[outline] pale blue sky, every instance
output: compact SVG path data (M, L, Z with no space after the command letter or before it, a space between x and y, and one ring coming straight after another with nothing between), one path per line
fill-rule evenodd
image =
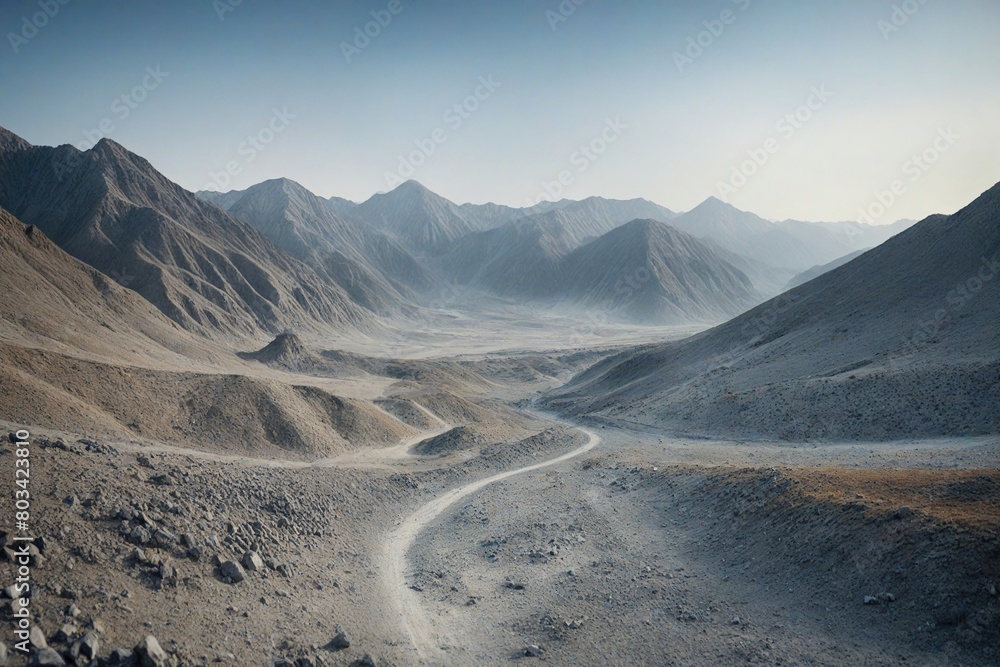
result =
M319 194L361 199L388 188L386 173L399 171L399 156L434 145L411 176L451 200L525 205L566 172L562 196L645 197L677 210L687 210L712 194L769 218L856 219L895 179L904 182L904 191L877 221L953 212L1000 179L1000 3L996 0L697 1L588 0L556 23L547 11L559 12L560 0L483 2L400 0L398 14L389 13L390 0L326 2L244 0L219 20L218 7L229 1L125 2L68 0L35 34L24 26L41 10L39 2L6 1L0 9L0 124L37 144L92 144L103 119L110 137L149 159L162 172L189 189L202 189L235 163L228 187L245 187L281 175L302 183ZM349 63L341 45L372 19L371 11L393 18ZM735 192L719 193L734 168L767 145L776 151ZM808 101L814 87L832 94L824 101L816 97L801 127L775 125ZM679 71L675 56L700 36L706 47ZM614 139L594 160L578 150L603 134ZM896 31L886 33L895 5L917 10ZM261 150L243 142L269 125L280 130ZM906 161L927 149L937 161L925 170ZM472 113L445 113L472 94ZM479 84L481 76L500 84L494 91ZM167 75L158 82L147 74L147 66ZM938 140L939 130L953 128L949 142ZM120 100L146 81L136 98ZM274 120L274 109L295 117ZM715 22L726 9L728 25ZM604 131L617 118L619 129Z

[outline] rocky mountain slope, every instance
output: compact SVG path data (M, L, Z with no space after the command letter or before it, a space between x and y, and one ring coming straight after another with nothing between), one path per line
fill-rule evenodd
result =
M633 321L652 323L717 322L742 312L759 302L761 298L751 280L699 240L666 224L650 220L636 220L617 228L567 255L564 261L560 288L562 297L590 308L597 308Z
M63 249L137 292L183 328L210 336L218 333L239 336L278 331L291 326L319 330L357 330L371 326L372 315L352 301L345 291L278 248L253 227L204 202L158 173L148 162L107 138L83 153L72 146L34 147L3 129L0 133L0 205L27 224L34 224Z
M449 271L456 282L503 297L528 299L600 313L604 317L645 323L718 322L758 303L763 299L751 280L722 256L726 253L668 225L650 220L636 220L604 232L603 226L592 219L581 220L556 209L481 233L470 235L454 243L442 260L443 271ZM590 237L597 233L601 235L593 241Z
M158 361L168 363L186 360L211 361L218 359L221 353L207 345L205 341L185 331L133 291L122 287L98 271L66 254L36 227L26 225L0 208L0 316L0 346L13 345L81 354L91 357L149 363Z
M395 238L364 223L338 217L333 211L328 200L318 197L297 183L286 179L274 179L254 186L246 190L218 195L211 192L206 200L220 202L229 213L253 226L290 255L305 262L345 290L355 302L381 314L392 314L404 309L406 301L412 300L414 292L427 290L433 282L429 273Z
M785 291L792 289L849 262L854 260L868 250L868 247L843 256L826 264L815 266L794 276L786 285Z
M887 439L900 437L986 434L1000 431L1000 337L997 289L1000 284L1000 184L952 216L933 216L846 264L709 331L681 341L629 351L596 365L547 398L548 405L568 413L612 420L638 428L668 428L688 432L774 439L812 438Z

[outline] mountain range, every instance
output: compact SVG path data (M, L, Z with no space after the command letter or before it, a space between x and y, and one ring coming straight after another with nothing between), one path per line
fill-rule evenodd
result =
M164 177L145 160L106 138L85 152L71 146L35 147L3 130L0 134L0 206L27 224L35 225L65 251L140 294L168 317L186 329L206 335L247 336L294 327L312 330L330 327L357 331L371 328L373 315L353 301L343 289L281 250L250 225L201 200Z
M1000 188L999 184L953 216L932 216L879 246L830 271L723 324L681 341L630 350L596 365L547 398L548 406L568 413L643 427L669 428L693 434L721 433L769 439L831 438L881 440L910 436L962 436L993 433L1000 427L1000 333L996 281L1000 280Z
M593 197L580 201L563 200L522 208L493 204L455 204L412 180L358 204L345 199L320 197L289 179L272 179L242 191L190 193L163 176L149 162L108 139L83 152L71 146L39 147L0 129L0 206L27 224L35 225L68 253L139 294L178 326L202 336L259 339L287 330L370 333L385 326L412 326L433 294L457 283L472 302L484 295L526 307L559 308L645 324L717 323L777 293L796 273L883 241L908 223L876 228L852 223L770 222L713 199L682 215L644 199L616 200Z

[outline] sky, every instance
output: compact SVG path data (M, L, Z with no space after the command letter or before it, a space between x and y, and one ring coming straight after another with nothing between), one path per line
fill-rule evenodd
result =
M412 177L452 201L526 206L546 198L644 197L680 212L712 196L771 219L892 221L954 212L1000 180L1000 0L703 0L699 1L639 0L347 0L336 2L240 0L37 0L0 3L0 125L39 145L73 144L85 149L105 135L146 158L165 175L188 189L239 190L270 178L289 177L320 195L362 200Z

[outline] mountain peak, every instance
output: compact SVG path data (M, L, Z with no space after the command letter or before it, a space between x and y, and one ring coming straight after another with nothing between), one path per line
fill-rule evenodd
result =
M29 149L33 146L21 137L10 131L0 126L0 152L15 152Z

